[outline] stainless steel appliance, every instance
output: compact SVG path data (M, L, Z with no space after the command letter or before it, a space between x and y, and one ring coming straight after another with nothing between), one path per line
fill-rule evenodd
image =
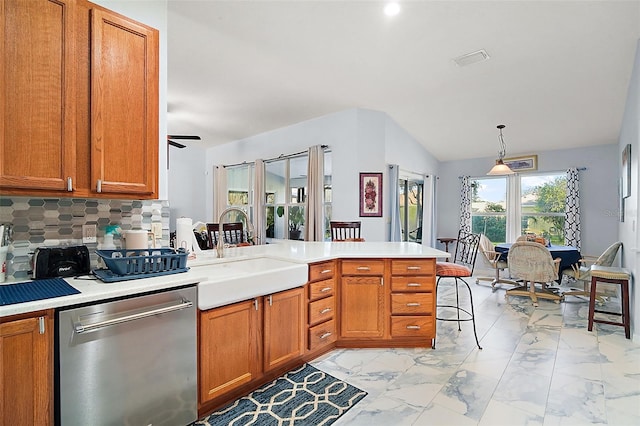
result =
M57 312L56 369L56 423L63 426L76 425L154 425L186 425L197 420L197 365L196 320L197 294L195 285L186 287L98 304L61 309Z

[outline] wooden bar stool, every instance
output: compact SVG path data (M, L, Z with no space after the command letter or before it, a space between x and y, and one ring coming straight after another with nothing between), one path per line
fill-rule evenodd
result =
M624 326L626 339L630 339L630 323L629 300L629 283L630 275L629 271L623 268L599 266L593 265L591 268L591 283L589 309L588 324L588 330L592 332L593 322L613 325ZM595 309L597 282L603 282L621 285L621 313ZM594 313L601 313L621 316L623 322L618 322L599 319L594 319Z

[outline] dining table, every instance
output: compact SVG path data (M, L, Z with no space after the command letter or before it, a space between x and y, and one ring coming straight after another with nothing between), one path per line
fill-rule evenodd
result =
M582 257L580 252L576 247L560 245L548 245L550 246L545 246L549 251L553 259L561 258L557 280L560 284L562 276L562 271L568 268L571 268L571 265L578 263ZM495 245L495 251L500 253L499 260L507 261L508 252L513 243L501 243Z

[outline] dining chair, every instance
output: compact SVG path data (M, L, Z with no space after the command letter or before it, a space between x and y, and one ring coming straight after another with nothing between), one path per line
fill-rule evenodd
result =
M495 270L495 277L476 277L476 285L481 281L491 281L491 287L495 288L495 285L499 283L504 283L514 285L519 285L516 281L500 277L500 272L509 267L507 261L500 259L501 253L497 252L493 244L486 235L480 234L479 248L482 258L487 266Z
M340 222L342 221L330 221L331 239L333 241L365 241L361 236L361 221Z
M246 243L247 241L244 231L243 222L232 222L230 223L223 223L223 239L224 243L237 245L239 244ZM219 223L206 223L209 248L213 249L216 247L219 236Z
M438 292L438 288L442 279L447 278L452 279L455 287L456 301L456 305L444 304L436 304L436 320L445 321L456 321L458 325L458 331L462 331L460 325L461 321L471 321L477 346L481 349L478 338L476 329L472 290L467 282L464 278L468 278L472 276L479 246L480 235L467 232L460 230L458 234L457 242L453 260L449 262L436 262L436 299ZM468 290L469 298L469 309L460 306L459 287L462 282ZM439 316L439 312L449 310L453 308L456 312L455 318ZM436 340L434 337L432 345L434 350ZM463 315L461 319L461 312Z
M563 296L552 291L547 288L547 283L553 282L557 278L560 259L553 259L548 249L543 245L539 243L527 241L521 241L513 244L509 250L507 262L508 262L510 275L515 278L523 280L524 285L506 291L506 299L513 295L530 297L535 307L538 307L538 298L553 300L557 303L564 298ZM540 283L541 287L537 290L536 283Z
M566 297L567 295L576 296L590 296L591 278L591 266L598 266L611 267L616 257L618 252L622 246L622 242L617 242L610 245L599 257L586 255L582 256L578 263L571 265L571 268L567 268L562 271L562 277L566 276L571 280L582 282L582 291L578 288L571 288L563 293ZM600 296L595 296L600 303L605 300Z

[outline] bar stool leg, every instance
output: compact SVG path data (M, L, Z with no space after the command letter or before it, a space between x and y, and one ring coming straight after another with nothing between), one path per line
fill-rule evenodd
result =
M621 281L622 309L622 315L625 331L625 337L630 340L630 322L629 299L629 291L628 280Z
M592 276L591 281L591 286L589 302L588 325L588 331L592 331L594 319L595 303L596 288L597 278Z

